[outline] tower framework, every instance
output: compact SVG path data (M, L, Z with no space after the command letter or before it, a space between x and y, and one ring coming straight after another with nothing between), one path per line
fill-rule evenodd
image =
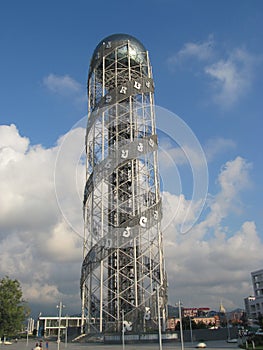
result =
M138 332L154 330L158 327L158 313L165 328L167 291L164 265L162 235L160 225L162 215L157 153L157 140L154 109L154 85L148 52L138 40L131 36L123 34L116 34L103 39L96 48L91 60L88 81L88 120L86 134L86 183L84 195L84 214L85 230L81 279L82 312L87 320L87 330L102 332L121 332L123 322L127 331Z

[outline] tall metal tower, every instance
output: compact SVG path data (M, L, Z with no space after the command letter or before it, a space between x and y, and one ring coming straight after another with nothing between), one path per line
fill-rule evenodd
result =
M115 34L104 39L97 45L91 60L88 81L88 120L86 134L86 183L84 197L84 211L85 231L81 280L82 312L87 320L88 331L111 332L120 332L123 320L127 331L138 332L154 330L158 325L158 313L164 328L166 317L167 286L164 268L162 235L160 225L162 215L157 154L157 141L153 95L154 85L148 53L142 44L134 37L123 34Z

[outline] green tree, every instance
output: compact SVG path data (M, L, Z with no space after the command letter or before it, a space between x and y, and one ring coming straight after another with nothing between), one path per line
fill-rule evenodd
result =
M0 280L0 336L11 336L15 334L22 329L22 325L25 319L29 314L29 309L27 303L23 300L22 296L22 290L20 284L18 280L12 280L7 276Z

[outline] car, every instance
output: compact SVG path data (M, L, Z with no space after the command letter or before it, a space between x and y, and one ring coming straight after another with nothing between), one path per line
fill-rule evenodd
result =
M255 333L255 335L263 335L263 330L262 329L258 329Z
M197 344L196 348L203 348L201 349L206 348L206 344L203 342L201 342Z

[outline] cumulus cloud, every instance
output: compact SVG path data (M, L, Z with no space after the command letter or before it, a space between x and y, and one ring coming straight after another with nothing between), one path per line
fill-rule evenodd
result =
M186 165L190 163L193 166L199 167L203 166L203 159L201 159L199 150L194 149L196 148L191 147L192 145L186 143L181 145L180 147L173 142L172 144L168 139L166 142L162 140L162 144L160 148L159 157L162 168L170 168L176 165Z
M214 90L214 100L217 104L222 105L225 107L228 107L232 105L243 96L248 91L250 86L253 79L254 72L253 72L255 60L251 54L246 51L242 49L234 49L229 55L226 59L222 59L212 64L205 67L205 73L212 78L212 83L211 85Z
M218 138L209 139L204 147L205 152L207 160L210 161L214 160L219 154L232 150L236 148L236 144L233 140L220 137L216 137Z
M29 143L29 140L25 137L20 137L17 130L15 125L11 124L10 126L5 125L1 126L0 131L0 164L2 164L2 166L6 165L19 157L21 158L23 154L27 151Z
M168 60L169 64L172 65L183 63L187 60L190 59L196 59L200 61L206 61L211 58L214 54L213 50L214 44L214 42L213 35L210 35L206 41L197 43L189 42L185 44L184 45L182 49L181 49L173 56Z
M180 235L178 230L184 210L187 205L186 200L164 192L164 215L163 224L167 223L164 230L164 238L166 265L170 282L169 287L170 301L175 302L180 299L185 301L188 306L218 306L222 299L228 308L243 307L243 298L251 293L250 272L262 266L263 260L261 253L263 246L254 222L247 221L240 217L240 229L233 231L230 220L229 227L225 223L231 216L231 212L236 209L237 198L240 194L249 184L249 172L252 166L242 158L238 157L232 161L227 162L218 176L219 192L215 194L207 205L208 213L185 235ZM194 207L191 215L195 216Z
M206 42L198 43L187 43L174 55L168 59L170 67L189 67L195 70L198 77L204 77L208 78L209 88L210 93L212 93L212 101L223 108L228 108L236 103L247 93L248 93L255 76L254 72L258 63L262 62L262 57L253 54L242 48L234 48L230 51L222 54L215 50L216 44L211 34ZM199 63L198 67L194 66L195 61Z
M167 191L178 194L183 193L187 198L191 198L191 202L188 202L188 209L185 210L185 222L182 223L181 228L182 232L187 231L194 222L189 221L192 206L199 209L199 213L201 212L206 198L208 186L208 171L206 159L202 148L198 140L193 132L185 122L181 118L160 106L156 106L157 124L157 131L159 139L159 159L162 191Z
M15 126L0 126L1 142L0 155L0 254L1 274L6 274L19 279L25 286L25 296L29 301L46 300L42 297L45 290L51 301L51 295L55 304L58 296L62 296L65 292L60 289L57 282L62 270L69 264L75 273L70 276L68 286L72 285L76 286L76 281L79 277L82 254L82 200L80 200L79 193L83 192L84 182L84 166L80 163L78 175L76 171L78 164L71 159L79 160L79 150L83 150L84 144L84 132L79 127L69 132L64 138L68 137L72 143L70 149L62 147L63 143L60 139L58 145L52 148L46 149L39 145L35 146L30 144L28 139L20 136ZM75 290L74 294L76 302L79 290ZM55 173L57 182L53 180Z
M54 314L59 300L66 304L68 313L80 311L79 281L82 258L82 198L85 174L85 165L82 160L84 145L84 129L80 127L75 128L59 139L57 145L48 149L38 146L31 145L28 139L21 136L15 126L0 126L1 143L0 154L0 263L2 276L8 275L21 281L25 296L36 315L39 311ZM231 220L226 227L226 222L233 211L241 206L241 193L249 184L249 174L252 166L240 156L223 166L217 180L219 188L218 192L212 196L207 204L206 212L186 235L180 234L180 226L185 219L185 210L190 210L187 217L191 223L199 212L198 201L191 203L183 194L175 195L166 191L163 195L163 226L166 262L169 284L170 304L180 299L190 306L199 306L206 305L214 307L221 299L226 300L225 306L230 307L242 306L242 299L250 293L249 272L262 265L262 244L254 222L246 220L245 215L241 218L238 230L231 230ZM12 151L12 159L6 151L6 147Z
M73 101L78 108L84 104L82 103L86 103L86 92L83 86L77 81L69 75L58 75L51 73L48 76L44 77L42 82L45 87L53 94L61 97L67 99L70 97L70 101Z
M29 139L25 137L20 136L16 127L14 124L9 125L2 125L0 129L0 143L1 155L4 149L8 149L13 150L19 153L25 153L27 150L29 143Z
M51 73L43 79L43 84L51 91L57 94L61 95L66 96L74 94L79 93L82 89L81 85L78 82L68 75L59 76Z

